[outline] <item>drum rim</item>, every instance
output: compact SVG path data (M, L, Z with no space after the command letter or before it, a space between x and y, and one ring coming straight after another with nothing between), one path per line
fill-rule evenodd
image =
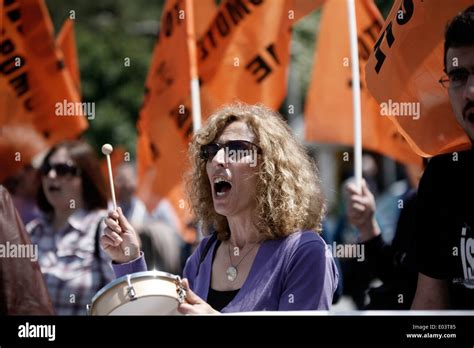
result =
M100 289L93 297L91 301L91 312L93 307L96 300L107 291L114 286L123 281L126 281L128 276L132 279L141 277L146 276L150 276L154 278L167 278L165 279L176 281L176 280L180 281L181 280L180 276L165 272L154 270L156 271L146 271L131 273L115 279Z

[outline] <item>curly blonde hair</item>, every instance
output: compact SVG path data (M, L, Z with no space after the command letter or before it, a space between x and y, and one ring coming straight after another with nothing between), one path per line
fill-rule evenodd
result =
M244 121L255 136L255 142L262 150L259 161L256 195L257 206L255 223L262 240L282 238L300 230L312 230L320 232L322 219L325 212L325 205L317 169L314 163L306 153L302 145L297 142L287 124L279 114L262 105L250 105L242 103L234 103L220 108L212 114L204 125L194 136L189 147L189 154L191 169L186 178L186 185L191 207L196 217L202 221L204 234L215 229L218 239L227 240L230 236L230 230L226 217L219 214L214 210L212 192L206 169L206 161L200 157L201 146L213 142L223 131L226 126L233 122Z

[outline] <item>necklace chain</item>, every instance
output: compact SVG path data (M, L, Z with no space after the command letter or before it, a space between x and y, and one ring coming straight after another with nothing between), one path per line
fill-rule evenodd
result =
M230 265L236 269L237 269L240 264L245 258L258 244L257 242L252 248L249 249L249 250L234 267L233 263L232 265L231 252L231 244L229 241L228 249L229 253L229 257Z

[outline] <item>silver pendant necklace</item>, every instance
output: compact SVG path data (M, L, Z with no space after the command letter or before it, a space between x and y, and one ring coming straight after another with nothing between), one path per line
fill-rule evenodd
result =
M231 265L231 266L228 267L226 272L228 280L234 282L237 277L237 272L238 274L237 268Z
M255 247L258 243L255 244L242 258L235 266L232 263L230 245L231 245L229 241L229 243L228 249L229 253L229 257L230 265L227 269L226 271L227 279L232 282L236 280L238 273L238 267L240 264L245 258Z

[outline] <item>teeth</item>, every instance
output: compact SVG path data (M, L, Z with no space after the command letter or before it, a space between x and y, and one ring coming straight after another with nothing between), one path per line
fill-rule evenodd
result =
M222 182L225 182L230 184L230 181L229 181L223 177L216 177L213 179L213 183L214 185ZM217 191L215 192L218 197L220 197L226 194L228 192L217 192Z
M229 181L221 177L217 177L216 179L215 177L213 182L214 184L222 182L226 182L230 183Z

